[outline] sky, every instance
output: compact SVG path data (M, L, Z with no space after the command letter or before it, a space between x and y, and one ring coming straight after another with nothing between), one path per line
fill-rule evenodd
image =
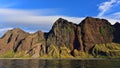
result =
M39 30L42 30L44 32L48 32L51 28L53 24L57 19L61 17L62 18L67 19L67 20L78 24L79 23L86 17L89 16L100 18L103 18L109 20L109 23L110 21L112 25L113 24L116 22L120 22L120 0L0 0L0 36L1 36L8 30L15 28L20 28L26 31L31 33L35 32Z

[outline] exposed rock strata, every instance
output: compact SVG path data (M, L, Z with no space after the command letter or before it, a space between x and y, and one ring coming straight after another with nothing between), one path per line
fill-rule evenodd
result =
M114 42L116 43L120 43L120 23L117 23L113 25L110 24L107 20L103 19L88 17L87 17L79 24L75 24L64 19L60 18L54 23L52 28L49 33L45 33L41 31L35 32L37 33L30 34L18 28L12 29L14 30L8 30L10 31L6 32L4 36L0 38L0 54L3 54L10 51L14 51L14 53L21 52L25 52L25 55L29 55L33 57L37 57L46 55L50 56L54 56L54 58L61 56L67 55L72 56L81 56L81 53L85 52L91 54L93 54L90 52L94 51L92 49L94 48L96 44L105 44ZM116 56L116 53L111 53L112 55L115 54Z

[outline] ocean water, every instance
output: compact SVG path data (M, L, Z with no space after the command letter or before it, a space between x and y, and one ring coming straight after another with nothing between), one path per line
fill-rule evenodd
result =
M120 68L120 59L89 59L91 60L87 59L88 60L84 59L80 60L70 59L0 59L0 68Z

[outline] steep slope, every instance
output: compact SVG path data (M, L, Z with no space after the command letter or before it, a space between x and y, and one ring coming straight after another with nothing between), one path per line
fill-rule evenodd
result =
M47 42L48 46L54 44L52 45L57 45L59 47L60 46L64 46L64 45L70 49L73 49L73 42L75 35L74 31L76 27L76 25L72 24L74 23L68 22L68 21L61 18L57 20L54 24L50 32L49 33L47 40Z
M88 17L82 21L79 25L81 27L82 39L85 52L89 52L92 47L96 44L109 43L111 43L113 39L113 27L112 26L107 20L103 19L94 18L90 17Z
M24 42L25 38L30 34L28 33L27 33L22 30L18 28L14 28L16 29L10 30L0 39L0 46L1 50L0 48L0 53L4 53L8 51L13 50L15 53L16 49L16 47L17 49L22 42L23 40Z
M40 31L36 32L37 33L31 34L27 33L22 30L18 28L14 28L16 29L10 30L0 39L0 53L2 54L13 51L14 53L23 52L25 56L26 54L27 56L27 54L34 57L39 57L41 55L45 54L45 47L46 49L45 44L46 46L45 42L44 33Z
M23 43L19 45L21 46L17 47L19 48L15 50L18 52L19 52L23 51L27 54L34 57L39 57L40 55L44 55L46 50L46 45L44 35L45 34L41 31L39 31L33 34L31 34L25 38L26 39L22 42Z
M120 43L120 23L116 22L118 23L116 23L113 25L114 29L114 34L113 32L114 37L113 42Z
M92 52L92 54L96 57L104 56L111 57L116 57L120 58L120 44L114 43L109 43L105 44L97 44L93 47Z
M117 23L113 25L110 24L107 20L103 19L88 17L87 17L79 24L75 24L64 19L60 18L54 23L51 30L47 33L41 32L43 31L38 31L32 34L26 32L18 28L12 29L14 30L9 30L4 36L0 38L0 54L2 55L7 53L8 55L7 54L8 58L10 54L13 54L12 58L13 57L21 57L19 56L22 52L22 56L39 57L43 57L60 58L64 58L83 57L89 57L92 55L96 57L97 55L106 56L120 56L119 52L118 54L120 47L119 49L120 37L120 23Z
M81 37L81 29L77 24L73 24L73 23L61 18L59 18L54 24L51 30L48 34L47 41L47 46L50 47L48 46L53 45L57 46L58 50L59 48L59 52L60 52L64 51L61 49L65 47L66 49L67 47L66 51L68 49L70 54L74 56L74 51L75 49L81 51L83 51L83 49Z

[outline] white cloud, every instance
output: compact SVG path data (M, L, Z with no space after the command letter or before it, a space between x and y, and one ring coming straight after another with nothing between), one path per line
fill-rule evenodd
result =
M81 21L86 17L73 17L61 15L55 15L57 14L56 10L52 9L35 9L29 10L19 9L3 8L5 7L1 8L0 9L0 21L1 25L0 23L1 27L3 25L5 28L0 29L0 35L2 35L9 29L13 29L11 28L7 28L10 27L24 27L23 29L26 28L25 31L33 33L34 32L40 29L40 30L45 31L49 31L51 28L53 24L58 18L62 18L67 19L67 20L78 24L79 22L80 24L80 20ZM106 16L103 14L113 7L113 3L120 3L120 1L114 0L110 0L112 1L102 3L99 7L99 9L102 11L98 14L98 18L99 17L107 19L113 24L118 21L119 23L120 21L120 20L117 19L118 16L120 16L120 13L119 12L109 15L110 16ZM10 6L10 4L7 6L6 4L6 8L7 7L9 7L13 5L11 4ZM112 16L117 17L115 18L111 18ZM37 29L37 30L34 29L38 28ZM52 15L49 15L50 14Z
M62 18L67 19L67 20L78 24L79 23L85 18L83 17L74 17L64 16L60 15L62 16L58 15L54 15L48 16L50 15L47 16L43 14L47 14L45 13L52 11L50 10L44 10L46 9L42 10L37 10L39 9L35 10L27 10L15 9L1 8L0 9L0 17L1 15L0 20L1 18L0 22L3 24L16 25L24 26L23 27L27 25L29 25L27 26L31 25L29 26L36 25L40 27L43 27L47 29L47 28L50 29L50 28L53 24L58 18ZM113 18L110 18L110 15L109 17L105 16L101 16L101 18L106 18L111 20L112 19L113 20ZM114 16L119 14L120 15L119 11L118 13L113 14ZM118 21L120 20L116 20L116 18L114 21ZM116 17L118 17L117 15Z
M0 28L0 37L4 35L2 34L4 34L9 30L14 29L12 28Z
M116 24L114 23L119 22L120 24L120 20L108 19L108 20L113 23L110 24Z
M2 18L0 18L2 22L8 22L12 24L16 23L19 24L25 23L28 24L50 24L54 22L56 22L54 21L61 17L69 20L70 21L74 21L72 22L79 23L81 19L82 18L75 17L61 16L63 15L59 16L61 15L56 15L46 16L42 14L46 14L44 12L39 10L39 12L35 10L36 11L32 10L24 10L10 9L0 9L0 16L1 14ZM51 11L46 11L49 12Z
M102 16L107 12L113 7L117 4L120 4L120 0L112 0L105 2L101 3L99 7L100 13L99 12L98 17L101 17Z
M120 22L120 12L115 12L115 10L120 10L115 8L119 8L119 6L118 5L120 5L120 0L110 0L102 3L99 6L98 8L100 10L100 13L96 16L100 18L104 18L110 21L109 22L111 22L111 24L115 24L116 22ZM112 11L114 10L114 12L111 12ZM109 14L106 14L109 13ZM111 13L110 13L111 12Z
M33 32L32 33L40 29L40 30L45 31L49 31L51 28L54 22L59 18L63 18L68 20L69 21L76 23L80 23L81 20L83 20L83 17L72 17L60 15L46 15L49 14L51 11L53 14L52 10L45 10L47 9L40 10L36 9L38 10L28 10L16 9L4 8L0 8L0 23L1 23L0 25L6 27L14 27L12 28L17 27L24 29L25 27L25 31L29 32ZM2 30L0 33L4 32L3 33L6 31L3 32Z
M112 25L116 23L116 22L120 22L120 20L110 18L106 17L102 17L108 20Z
M120 22L120 12L116 12L108 15L101 16L101 18L103 18L107 19L113 24L117 22Z
M115 19L120 20L120 12L117 12L112 14L111 13L111 17Z

